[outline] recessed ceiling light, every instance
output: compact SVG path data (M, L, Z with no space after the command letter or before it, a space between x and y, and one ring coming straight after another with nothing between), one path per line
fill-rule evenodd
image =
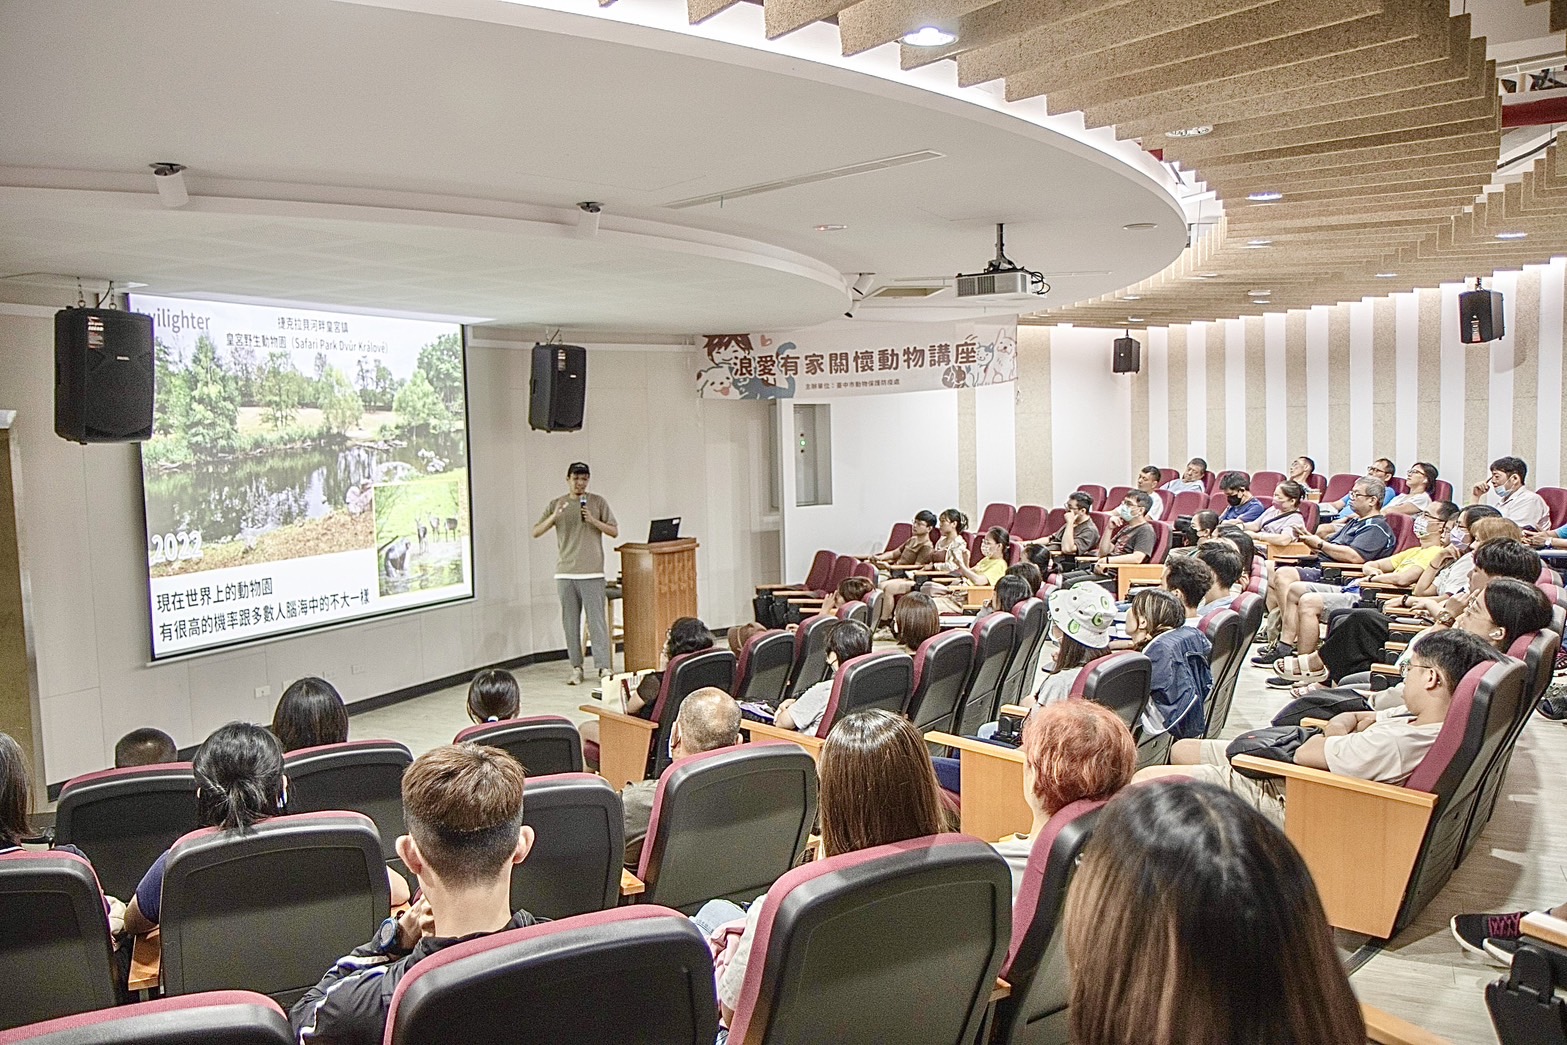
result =
M1252 297L1266 297L1271 295L1272 291L1269 289L1256 289L1248 291L1248 295Z
M1141 295L1130 294L1126 295L1123 295L1122 300L1130 301L1141 300Z
M1200 279L1214 279L1219 278L1220 273L1214 272L1203 272L1197 274Z
M1180 139L1200 137L1211 133L1214 128L1210 125L1199 125L1182 129L1167 131L1165 137L1173 139Z
M1274 243L1271 239L1260 238L1258 239L1252 239L1247 241L1246 246L1249 249L1259 249L1269 247Z
M1380 272L1375 274L1375 278L1384 279L1396 278L1398 274L1395 272Z
M1271 303L1271 299L1267 298L1257 298L1252 300L1252 304L1257 305L1266 305Z
M1495 238L1499 240L1519 240L1527 237L1529 233L1521 231L1510 231L1496 234Z
M846 230L849 226L842 224L819 224L814 226L814 230L820 232L825 232Z
M913 46L928 47L942 46L956 42L957 35L934 26L926 25L916 31L905 34L902 38L903 43Z
M1157 223L1153 222L1135 222L1123 225L1123 229L1129 231L1143 231L1157 228Z
M1283 192L1268 190L1248 194L1247 199L1252 202L1269 202L1279 200L1283 198Z
M1132 316L1128 316L1128 322L1136 323L1145 322L1144 317Z

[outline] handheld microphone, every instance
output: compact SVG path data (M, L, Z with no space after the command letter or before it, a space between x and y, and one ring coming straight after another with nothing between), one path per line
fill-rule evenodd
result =
M579 506L581 517L584 521L587 519L587 498L584 494L579 497Z

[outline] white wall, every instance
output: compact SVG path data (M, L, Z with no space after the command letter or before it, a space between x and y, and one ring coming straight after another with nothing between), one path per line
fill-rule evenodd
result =
M1113 374L1110 342L1117 334L1109 331L1055 327L1050 336L1051 395L1049 404L1024 403L1023 410L1049 409L1053 451L1052 494L1047 507L1061 504L1067 494L1085 482L1104 485L1131 484L1135 467L1131 459L1131 435L1129 429L1132 384L1130 376ZM1019 446L1018 453L1030 452L1028 447Z
M751 585L778 575L777 534L765 528L769 411L764 403L703 402L694 396L692 352L668 347L590 346L586 422L580 433L542 434L527 429L528 343L484 330L470 340L468 371L476 599L466 603L154 666L148 665L147 583L137 450L130 446L78 446L55 437L52 426L52 308L0 305L0 408L15 409L22 473L20 514L38 660L47 778L54 782L110 764L114 740L139 725L160 727L188 746L229 720L270 721L273 700L257 700L255 688L269 685L274 695L299 675L319 674L332 680L351 702L563 644L553 580L554 539L529 540L529 529L546 501L563 487L565 465L580 457L594 467L594 489L608 497L621 523L623 539L641 540L651 516L682 515L685 532L699 538L699 613L717 628L749 619Z
M797 452L790 401L780 402L778 415L782 481L784 577L795 582L803 578L816 551L825 547L840 553L863 555L882 550L893 522L910 519L921 508L937 512L958 504L958 393L948 390L831 399L832 474L833 504L796 508L793 452ZM1006 440L1006 453L1010 456L1011 439Z
M985 505L995 502L1016 504L1018 499L1015 436L1015 410L1018 385L1014 382L975 388L975 454L976 508L982 513Z

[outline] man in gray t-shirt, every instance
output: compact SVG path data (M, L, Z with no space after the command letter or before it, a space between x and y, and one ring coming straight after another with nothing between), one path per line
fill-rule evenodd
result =
M555 575L569 660L573 669L567 683L573 686L583 681L583 652L581 646L581 623L584 609L587 615L595 667L600 676L613 672L613 646L609 634L606 615L603 536L618 537L618 524L605 498L586 492L590 477L589 465L576 461L567 468L568 493L551 501L531 532L537 539L553 527L557 533L558 559Z

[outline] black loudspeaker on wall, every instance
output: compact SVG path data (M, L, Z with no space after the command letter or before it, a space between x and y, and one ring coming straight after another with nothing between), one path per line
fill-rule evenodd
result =
M145 314L109 309L77 307L60 310L55 317L55 426L58 436L81 443L142 441L151 437L153 422L154 382L154 335L152 318Z
M1140 373L1140 343L1129 336L1115 339L1113 346L1113 373Z
M1499 291L1481 289L1480 281L1476 279L1476 288L1459 294L1460 343L1469 344L1483 343L1501 339L1505 334L1503 296Z
M583 421L586 375L586 353L583 347L560 344L536 344L532 350L529 422L531 428L546 431L574 431L580 429Z

